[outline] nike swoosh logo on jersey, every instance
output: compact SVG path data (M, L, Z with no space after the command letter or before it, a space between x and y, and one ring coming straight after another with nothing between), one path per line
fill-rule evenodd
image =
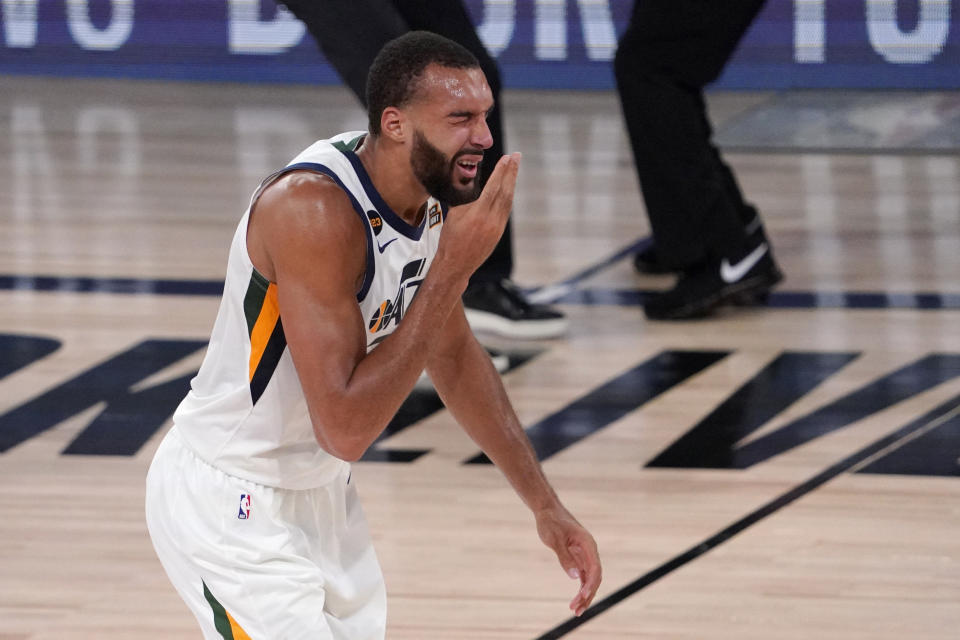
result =
M744 277L759 261L768 251L767 243L763 243L745 257L735 264L731 265L725 257L721 262L720 269L720 274L723 281L728 284L735 283Z
M379 249L380 254L383 254L386 248L392 243L398 239L394 238L385 243L386 244L381 245L377 242L378 251Z

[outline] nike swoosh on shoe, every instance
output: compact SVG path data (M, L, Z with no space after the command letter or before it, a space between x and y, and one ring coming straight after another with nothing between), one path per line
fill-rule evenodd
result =
M768 247L766 243L762 243L748 255L735 264L731 264L725 257L721 262L720 267L720 275L723 281L728 284L734 283L742 279L763 257L768 252Z

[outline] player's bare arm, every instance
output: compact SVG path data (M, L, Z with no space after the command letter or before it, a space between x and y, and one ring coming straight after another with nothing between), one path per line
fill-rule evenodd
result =
M487 257L501 234L512 204L518 157L504 156L478 200L450 211L432 267L397 330L367 355L364 324L355 296L365 268L365 232L345 193L330 180L318 174L300 172L284 177L264 191L252 214L248 232L248 251L256 269L277 286L279 308L287 341L306 399L317 440L324 449L344 460L357 460L380 434L409 393L423 369L435 334L459 301L470 274Z
M538 533L545 544L555 551L562 567L570 576L580 580L580 588L569 605L578 617L590 604L600 584L602 571L595 541L562 504L545 477L535 453L509 401L500 378L484 349L477 342L469 328L462 306L458 304L451 313L427 364L427 369L441 398L462 427L500 469L535 516Z

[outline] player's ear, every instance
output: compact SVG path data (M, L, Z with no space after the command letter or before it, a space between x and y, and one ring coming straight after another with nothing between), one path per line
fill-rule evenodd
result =
M387 137L396 142L400 143L405 142L408 134L409 123L404 113L396 107L386 107L381 114L381 135Z

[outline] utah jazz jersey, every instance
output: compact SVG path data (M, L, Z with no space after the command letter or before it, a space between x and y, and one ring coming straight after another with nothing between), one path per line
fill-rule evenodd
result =
M247 251L246 238L250 210L262 191L282 175L303 169L327 175L347 194L366 231L366 266L363 281L356 298L364 320L368 352L396 329L428 271L436 252L445 213L439 202L429 198L420 225L410 226L383 201L355 153L366 133L350 132L312 144L286 167L265 180L256 191L235 233L229 255L223 297L203 364L173 419L183 441L207 462L229 474L268 486L297 489L319 486L335 478L347 464L322 450L315 439L306 403L284 335L277 299L277 284L269 281L254 268Z

